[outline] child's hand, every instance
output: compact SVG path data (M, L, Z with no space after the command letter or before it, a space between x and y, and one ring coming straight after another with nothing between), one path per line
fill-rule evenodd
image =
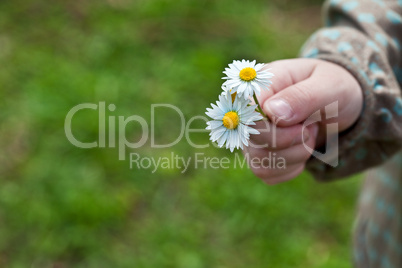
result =
M270 91L262 93L258 98L264 111L276 125L276 134L272 130L272 126L268 132L264 121L260 123L255 127L261 131L261 135L251 135L252 143L245 151L250 159L257 157L261 159L268 156L271 151L271 158L275 152L276 159L283 157L286 161L286 169L280 169L251 166L254 173L268 184L274 184L292 179L302 172L311 154L304 147L303 142L312 149L325 144L325 124L330 121L323 121L318 124L313 124L304 130L304 141L302 141L302 124L310 115L330 104L338 101L338 117L330 119L338 124L339 132L347 129L357 120L361 112L363 101L362 91L356 79L346 70L340 66L323 60L305 59L294 59L292 60L284 60L271 63L269 67L275 75ZM276 139L276 146L272 147L273 138ZM256 145L267 145L266 148L260 148Z

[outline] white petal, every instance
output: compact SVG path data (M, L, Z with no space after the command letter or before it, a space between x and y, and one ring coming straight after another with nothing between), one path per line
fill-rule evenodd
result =
M210 121L206 123L211 127L212 131L217 128L218 128L223 125L223 122L221 121L217 121L213 120L215 121Z
M237 90L237 91L239 94L243 94L245 90L247 87L247 83L243 82L239 85L239 86Z
M257 130L253 128L249 127L247 127L247 129L248 133L253 134L259 134L261 133Z
M258 72L266 65L262 63L258 63L260 64L256 64L254 68L256 72Z

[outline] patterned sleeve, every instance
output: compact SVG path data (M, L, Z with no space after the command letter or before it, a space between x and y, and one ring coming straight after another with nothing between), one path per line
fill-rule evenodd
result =
M303 47L301 53L301 57L316 58L331 61L344 67L358 80L363 91L364 99L363 111L357 122L348 130L340 134L339 141L339 163L336 167L332 167L312 157L307 163L307 167L318 180L326 181L350 175L380 164L402 148L402 101L401 94L402 72L402 54L401 50L402 36L402 0L363 0L359 1L343 0L326 1L324 6L326 27L313 34Z

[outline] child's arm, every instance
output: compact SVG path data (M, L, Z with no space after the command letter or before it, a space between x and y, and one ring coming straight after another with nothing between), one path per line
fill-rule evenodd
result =
M402 147L402 107L401 90L397 80L402 78L401 64L402 22L402 1L360 0L362 1L334 0L326 3L327 28L320 30L312 36L303 49L302 56L319 59L309 63L307 59L297 59L290 62L282 61L276 62L271 66L275 74L279 73L274 82L274 97L270 94L261 95L260 99L267 114L273 116L269 104L272 100L280 98L287 101L290 106L281 112L286 113L292 112L295 117L287 121L280 121L278 125L285 128L279 131L290 135L277 135L278 142L300 135L300 123L316 110L323 107L338 99L339 111L338 119L340 136L339 145L339 165L334 168L312 157L307 163L308 167L318 179L327 180L352 174L382 163ZM300 143L287 144L282 142L285 147L261 149L249 148L250 156L264 156L268 149L287 156L291 159L290 168L285 171L260 168L253 170L258 176L263 178L270 184L290 179L301 172L309 155ZM316 142L321 143L324 139L322 130L316 137L314 127L310 127L310 147ZM261 134L254 137L261 143ZM320 124L320 130L324 129L325 124ZM304 153L296 153L303 149ZM269 133L264 135L269 139Z

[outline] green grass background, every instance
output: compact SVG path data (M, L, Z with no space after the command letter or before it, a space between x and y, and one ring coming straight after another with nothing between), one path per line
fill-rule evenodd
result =
M252 267L295 268L316 267L337 268L350 267L350 238L359 183L357 178L326 184L317 184L307 172L291 182L275 186L266 186L247 169L190 169L183 174L177 169L160 170L154 174L147 170L129 169L129 161L119 161L117 148L79 149L69 143L64 132L64 120L68 111L77 104L106 102L116 104L116 111L106 113L111 116L139 115L149 121L151 103L169 103L180 107L188 119L196 115L203 115L207 106L219 95L223 68L234 59L256 59L260 62L296 57L299 49L308 36L320 25L320 1L300 1L180 0L38 1L17 0L0 2L0 149L0 267L167 267L188 268L215 267L222 268ZM152 150L149 140L143 147L127 151L151 157L168 156L171 152L186 157L202 152L208 157L234 157L228 150L214 148L194 149L184 140L171 148ZM82 141L96 140L98 133L97 112L86 110L73 118L74 135ZM155 130L157 143L167 142L178 135L178 120L173 112L157 113ZM141 134L138 125L131 123L126 132L131 141L138 140ZM208 141L208 134L202 133L192 135L193 142L204 143ZM204 128L205 124L198 120L192 127Z

